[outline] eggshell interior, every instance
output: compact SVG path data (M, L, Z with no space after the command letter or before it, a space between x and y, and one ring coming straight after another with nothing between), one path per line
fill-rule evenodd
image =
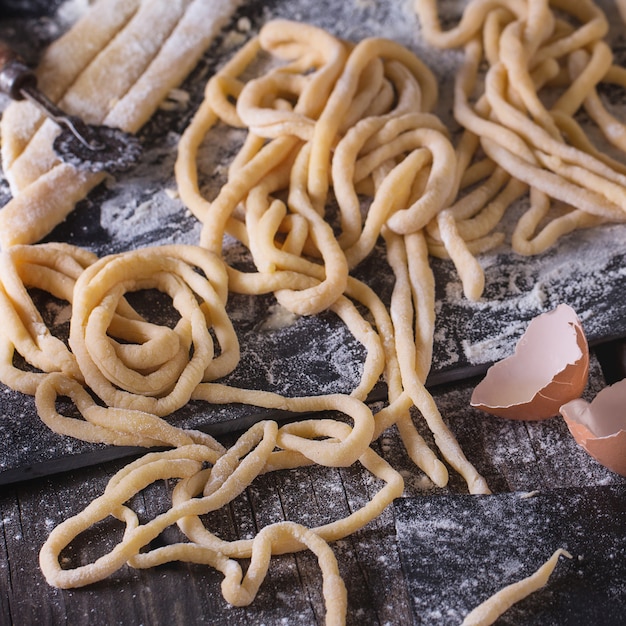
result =
M626 379L625 379L600 391L590 404L582 399L576 399L567 403L560 408L560 412L576 441L593 457L609 469L621 475L626 476Z
M517 345L514 354L492 366L481 383L475 388L471 400L471 405L496 415L514 419L534 420L543 419L557 415L561 405L581 395L587 383L589 362L588 346L579 320L573 309L567 305L561 304L553 311L541 315L533 319Z

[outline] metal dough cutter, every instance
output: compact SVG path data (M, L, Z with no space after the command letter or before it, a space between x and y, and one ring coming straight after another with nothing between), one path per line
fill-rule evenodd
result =
M142 151L139 140L133 135L116 128L102 125L97 126L88 124L78 117L66 113L49 100L37 87L37 80L35 74L5 42L0 41L0 90L16 101L26 99L32 102L63 129L52 144L56 154L64 161L81 170L96 172L104 171L115 172L125 171L136 163Z

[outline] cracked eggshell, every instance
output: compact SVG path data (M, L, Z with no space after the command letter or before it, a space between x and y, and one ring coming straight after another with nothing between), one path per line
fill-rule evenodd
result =
M626 477L626 379L601 390L590 404L581 398L568 402L560 408L560 412L576 442L594 458L610 470Z
M580 397L586 387L589 371L589 354L588 345L579 318L570 306L562 304L552 311L538 316L531 321L515 348L515 353L490 367L485 377L474 390L470 401L472 406L501 417L522 420L542 420L558 415L560 407L572 399Z

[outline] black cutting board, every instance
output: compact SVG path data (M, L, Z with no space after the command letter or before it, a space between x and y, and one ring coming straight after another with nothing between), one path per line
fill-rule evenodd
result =
M626 485L544 490L535 494L513 493L484 496L447 495L401 498L394 502L397 537L403 570L407 583L415 624L427 624L431 626L458 625L469 611L503 587L533 573L559 548L566 548L574 558L570 560L562 557L545 587L515 605L500 618L498 625L533 626L597 625L616 626L623 624L626 611Z
M442 79L438 113L456 130L449 114L451 82L446 79L459 59L457 52L441 53L424 44L410 2L346 3L329 0L318 2L275 0L271 2L248 1L234 16L226 36L217 40L182 87L190 93L190 106L174 111L159 111L140 134L146 151L138 167L95 190L48 239L66 241L92 249L100 255L161 243L198 243L199 225L171 191L175 189L173 170L178 140L200 100L208 76L266 21L277 16L311 22L353 41L372 35L392 37L416 51ZM626 225L615 225L573 234L542 256L527 258L511 253L508 243L481 258L488 282L484 296L477 304L466 301L452 263L433 260L437 292L435 342L430 385L463 379L483 372L490 363L509 354L531 318L565 301L579 313L591 344L626 335L626 275L623 271ZM358 383L364 351L333 313L293 320L289 325L273 328L271 322L276 314L273 297L253 298L233 296L227 305L242 345L242 361L226 383L296 395L349 391ZM31 474L39 464L60 468L94 462L117 453L54 435L39 423L32 400L2 387L0 403L0 482ZM20 44L21 52L32 60L47 43L66 29L80 4L69 1L55 17L0 20L0 35ZM257 418L284 416L244 406L219 407L192 404L169 418L176 425L201 428L217 434L244 428ZM200 180L209 195L215 192L223 180L224 168L240 140L236 132L220 135L201 152ZM355 271L388 302L394 278L386 263L382 244ZM41 305L60 334L64 333L68 310L62 304L44 301ZM226 241L225 257L242 268L251 264L237 243ZM11 198L5 180L0 186L0 204ZM524 204L519 203L506 223L509 230Z

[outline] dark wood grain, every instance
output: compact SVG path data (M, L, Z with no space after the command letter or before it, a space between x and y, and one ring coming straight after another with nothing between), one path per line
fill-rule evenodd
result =
M221 574L205 566L173 563L146 571L124 567L105 581L76 590L58 590L47 585L38 566L38 551L52 527L81 510L105 488L105 484L125 461L115 461L99 466L22 483L0 491L0 511L3 532L0 536L0 624L162 624L263 625L270 626L323 624L325 619L321 574L314 555L308 551L273 558L268 575L251 607L229 606L220 593ZM625 485L626 480L604 469L575 444L560 418L532 424L496 419L468 407L474 381L434 390L437 402L468 457L486 477L494 493L560 490L567 487ZM225 540L251 538L266 524L287 519L313 526L340 518L362 507L382 485L358 464L344 469L312 467L273 473L261 476L229 506L202 517L206 527ZM401 560L393 505L360 531L332 545L349 594L348 625L389 625L410 626L416 623ZM380 453L405 476L405 496L426 504L444 495L467 494L462 479L451 470L449 487L439 490L409 460L393 427L375 443ZM75 540L62 555L68 564L78 565L110 548L121 534L121 524L109 518ZM143 491L132 502L144 522L168 507L173 483L160 482ZM593 395L604 383L599 363L594 358L588 394ZM169 528L153 542L152 546L182 540L178 528ZM613 600L626 609L626 592ZM438 609L446 613L444 597ZM419 415L414 418L421 429Z
M565 301L584 319L587 338L594 344L626 334L624 255L619 244L624 237L624 225L574 232L545 254L528 257L512 254L508 244L481 258L486 271L486 290L480 302L471 303L464 297L457 271L449 260L431 259L436 279L437 315L431 377L432 384L462 379L483 372L490 362L510 353L529 320ZM48 237L87 248L100 255L167 243L198 243L197 221L181 202L161 192L175 187L174 168L177 136L184 130L202 98L207 78L234 53L228 36L217 39L182 86L190 97L190 106L181 111L158 111L140 133L145 157L133 172L95 190ZM242 351L240 364L223 383L287 393L349 392L358 382L358 372L363 356L362 347L332 312L302 317L279 331L263 332L273 297L229 295L228 312L235 323ZM457 125L450 119L451 100L450 59L440 66L445 53L433 50L421 37L419 21L408 3L387 0L376 2L338 2L334 0L245 0L226 30L233 35L240 17L251 26L247 38L273 16L312 23L353 42L371 36L390 36L409 47L432 68L442 87L436 112L451 129ZM30 475L98 462L99 446L53 436L40 422L31 399L2 387L0 412L12 419L0 421L0 483L26 478ZM245 428L254 419L276 416L271 412L240 406L199 406L193 402L167 418L183 428L204 428L218 434L232 428ZM70 24L63 20L44 18L7 23L0 18L0 37L10 35L38 51ZM201 154L200 185L209 197L215 197L223 180L219 173L233 157L239 142L223 129L204 143L220 147L219 163ZM354 271L387 303L394 280L382 243ZM223 246L226 260L239 268L253 267L252 258L230 240ZM160 220L138 219L135 208L158 203ZM140 299L153 315L163 303L142 291ZM0 175L0 207L12 198L7 181ZM446 19L456 20L462 3L448 3ZM51 330L64 338L67 327L61 324ZM611 253L599 267L595 263L605 250ZM331 357L343 353L337 364ZM329 205L329 217L336 211ZM42 304L51 302L46 294ZM28 0L15 3L28 6ZM31 4L37 10L41 2Z
M68 591L57 590L47 585L38 567L38 551L52 525L79 511L93 497L102 492L113 466L24 484L3 495L0 500L4 522L3 548L8 566L2 570L2 623L29 624L86 623L215 624L324 624L324 609L321 574L314 555L306 552L274 558L269 574L252 606L244 608L230 607L220 595L221 575L209 568L176 563L145 571L124 568L105 581L85 588ZM313 524L324 523L362 506L368 498L368 486L359 475L343 478L338 471L321 468L307 468L293 472L281 472L261 477L227 508L207 516L206 525L223 538L252 537L260 527L278 520L291 519ZM348 589L351 607L349 623L411 623L396 546L393 515L389 511L365 529L333 545ZM105 522L76 540L63 556L71 565L102 552L120 530L115 523ZM169 488L163 484L143 496L140 508L142 517L149 518L167 506ZM170 529L158 540L164 542L181 539L175 529Z
M617 626L623 624L623 597L626 592L626 545L624 538L626 523L626 485L557 489L536 492L531 496L512 493L484 496L443 495L428 501L428 515L422 515L423 502L417 498L402 498L394 508L397 518L397 534L415 615L422 619L416 623L457 626L471 609L503 587L531 574L559 548L566 549L573 558L561 557L545 588L515 604L497 622L499 626L566 624ZM434 535L438 536L436 542L428 540Z

